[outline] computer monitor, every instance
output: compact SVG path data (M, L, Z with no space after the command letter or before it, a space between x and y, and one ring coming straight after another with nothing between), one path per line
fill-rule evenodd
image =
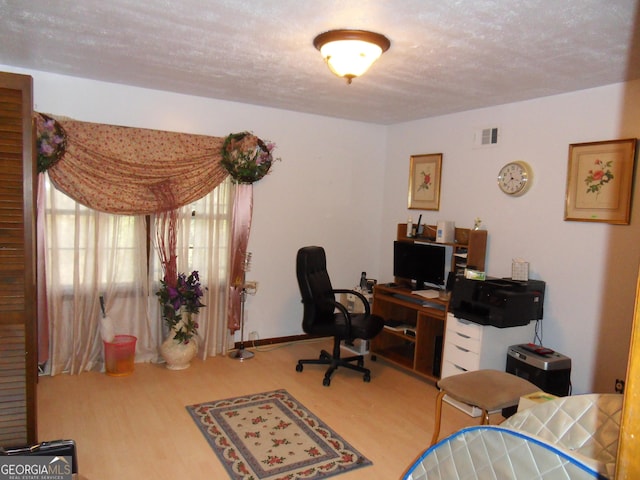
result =
M394 265L393 272L394 276L412 281L412 288L419 290L429 287L441 289L445 289L451 266L453 251L452 245L423 242L394 241Z

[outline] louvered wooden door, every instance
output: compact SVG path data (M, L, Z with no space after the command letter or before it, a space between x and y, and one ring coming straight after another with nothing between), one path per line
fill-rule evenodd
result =
M37 442L36 417L37 341L35 270L36 266L35 247L35 218L34 183L35 177L33 157L34 146L32 122L32 77L0 72L0 446L14 446Z

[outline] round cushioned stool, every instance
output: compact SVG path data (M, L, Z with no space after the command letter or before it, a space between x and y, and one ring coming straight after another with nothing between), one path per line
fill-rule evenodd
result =
M435 423L431 446L437 442L440 429L443 397L447 395L453 399L466 404L480 408L483 412L481 424L489 424L489 412L518 405L520 397L541 390L536 385L516 375L496 370L487 369L467 372L443 378L437 384L440 390L436 399Z

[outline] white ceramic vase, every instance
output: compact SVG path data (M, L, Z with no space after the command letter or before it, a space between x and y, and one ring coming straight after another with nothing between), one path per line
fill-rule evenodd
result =
M198 351L197 342L197 337L195 336L187 343L181 343L173 339L176 333L172 330L169 335L169 337L160 345L160 352L166 363L166 368L173 370L182 370L189 368L191 360L194 358Z

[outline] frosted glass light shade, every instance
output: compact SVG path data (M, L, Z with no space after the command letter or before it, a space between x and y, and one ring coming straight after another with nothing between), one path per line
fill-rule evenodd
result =
M385 36L371 32L356 30L334 30L318 35L314 40L314 45L321 53L331 71L338 76L346 78L348 83L351 83L352 79L365 73L370 67L390 46L390 42Z
M320 50L322 55L332 72L341 77L356 77L360 76L367 71L370 67L382 54L382 50L379 46L358 40L342 40L325 44Z

